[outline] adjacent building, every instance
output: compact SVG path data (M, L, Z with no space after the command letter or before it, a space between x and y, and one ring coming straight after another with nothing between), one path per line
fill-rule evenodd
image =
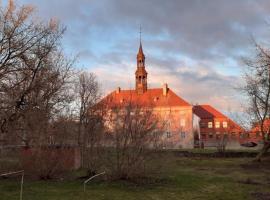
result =
M193 108L194 115L198 116L199 120L199 128L197 132L197 138L195 138L195 144L200 145L207 147L215 146L218 142L222 140L232 147L239 147L241 136L245 134L245 130L240 126L228 117L210 105L195 105Z

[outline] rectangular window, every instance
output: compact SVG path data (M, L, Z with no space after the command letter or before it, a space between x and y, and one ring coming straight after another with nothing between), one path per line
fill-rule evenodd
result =
M208 128L213 128L213 123L212 122L208 122Z
M227 128L228 126L227 122L225 120L223 123L223 128Z
M185 137L185 132L181 132L181 138L184 139Z
M168 130L166 133L167 138L170 138L171 136L171 134Z
M200 127L202 128L206 128L206 123L202 122L200 122Z
M185 119L181 119L180 121L180 125L181 127L185 127Z
M231 133L231 138L236 138L236 133L234 132Z
M215 122L215 128L220 128L220 122Z
M213 138L213 133L209 133L208 136L209 138Z
M216 139L220 139L221 137L220 132L216 132Z
M168 120L165 125L166 130L171 130L171 122Z
M201 139L206 139L206 134L205 133L201 133Z

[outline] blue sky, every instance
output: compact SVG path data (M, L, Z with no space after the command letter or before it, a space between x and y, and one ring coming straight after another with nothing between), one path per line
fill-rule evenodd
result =
M241 97L235 89L241 82L241 73L245 66L242 61L242 57L251 56L253 52L253 47L251 41L251 35L262 43L266 42L270 35L270 1L266 0L167 0L68 0L18 0L16 4L31 4L36 7L38 16L42 19L57 18L67 29L63 41L63 48L68 56L78 55L77 67L96 73L103 87L104 94L118 87L125 88L134 88L134 74L136 66L136 55L139 44L139 27L142 26L142 38L150 87L160 87L162 83L167 82L170 88L189 102L193 103L210 104L224 111L231 112L239 111L241 106Z

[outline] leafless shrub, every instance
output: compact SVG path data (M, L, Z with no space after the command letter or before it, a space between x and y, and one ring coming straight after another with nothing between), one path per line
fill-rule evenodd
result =
M107 124L109 128L107 135L107 139L106 143L108 147L107 150L106 164L107 169L111 174L112 178L123 179L133 179L144 176L151 170L150 161L153 151L159 147L160 137L162 133L163 124L156 114L155 116L152 108L147 108L127 101L124 105L111 107L109 114Z

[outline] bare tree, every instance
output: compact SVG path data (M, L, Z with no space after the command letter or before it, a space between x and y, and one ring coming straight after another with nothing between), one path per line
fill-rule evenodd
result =
M79 74L78 81L76 86L76 90L78 94L79 98L79 117L78 138L78 143L80 146L83 142L84 137L83 134L83 127L82 127L86 122L89 113L89 109L95 105L98 101L100 98L100 89L99 84L96 79L96 76L92 73L81 72L83 73Z
M164 125L157 115L154 114L153 108L139 105L132 102L126 102L118 106L113 106L110 110L107 125L109 128L107 135L107 145L111 151L106 158L108 163L107 167L109 171L111 171L113 178L128 179L141 177L145 175L147 169L148 159L151 158L151 152L159 147L158 143L161 141L161 134L163 134L163 127Z
M269 135L270 131L270 127L265 125L266 120L269 119L270 111L270 53L269 49L263 47L255 42L256 50L256 56L252 59L246 59L245 61L247 65L247 70L245 74L245 84L243 90L249 98L249 112L252 116L254 122L258 123L262 134L263 138L263 147L256 157L255 161L261 161L262 156L269 150L270 146L270 139Z
M81 159L83 167L87 168L90 175L96 173L97 169L100 164L101 159L99 159L99 155L102 148L102 143L101 143L103 132L104 110L102 104L98 102L101 96L100 90L100 86L95 75L92 73L82 72L79 76L76 85L77 96L78 96L79 109L78 116L79 114L78 134L77 141L79 146L81 150Z
M226 150L226 148L228 141L228 135L226 134L221 134L219 138L217 138L217 151L220 153L224 154Z
M52 143L55 131L55 124L61 119L72 100L69 90L71 73L73 64L73 60L67 59L62 52L60 41L66 28L61 27L55 19L48 22L38 22L34 17L34 9L30 6L17 7L12 0L10 0L7 8L0 8L0 128L0 132L4 135L5 141L9 141L13 145L23 144L32 147L33 156L36 160L34 168L39 168L42 164L41 160L44 159L44 149L49 150L49 145ZM57 166L58 159L51 159L54 161L49 167ZM59 144L63 144L66 137L57 140ZM49 174L53 169L46 169ZM50 158L48 153L48 159Z
M73 62L67 60L61 52L60 41L65 29L61 27L55 20L51 20L49 23L35 22L33 18L33 8L30 6L24 6L17 8L12 0L10 0L7 8L0 8L0 81L0 111L1 109L0 120L1 132L9 136L16 134L16 138L18 138L26 144L29 144L29 139L32 138L41 136L43 132L47 130L48 124L66 103L69 100L67 91L65 89L67 81L70 75L70 70Z

